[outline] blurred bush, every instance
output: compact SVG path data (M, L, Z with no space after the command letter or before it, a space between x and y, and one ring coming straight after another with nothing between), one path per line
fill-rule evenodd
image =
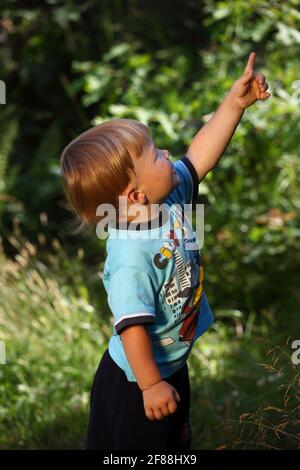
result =
M64 352L65 362L60 363L59 344L63 345L64 328L71 328L75 336L79 324L88 322L101 332L104 311L109 315L101 279L94 274L100 269L105 256L105 241L92 236L71 236L68 231L69 217L62 192L59 170L59 156L65 145L78 134L91 126L116 117L136 118L149 126L157 147L168 147L174 160L183 155L195 134L210 118L234 81L242 74L249 53L253 50L257 53L256 68L266 76L273 97L248 109L221 161L199 186L199 202L205 202L205 237L202 251L205 265L206 291L217 320L215 334L206 338L214 344L220 341L222 349L237 336L239 354L250 372L255 355L263 361L264 353L258 350L255 334L283 345L289 336L299 337L299 273L300 249L299 209L300 205L299 120L300 85L299 76L299 16L297 0L282 3L260 0L228 2L211 0L103 2L50 0L28 7L22 1L2 1L0 25L0 75L7 85L7 105L0 105L0 222L3 269L2 286L1 337L16 341L8 354L16 368L6 368L7 393L13 395L14 384L24 384L32 404L38 395L39 386L34 378L18 379L18 357L23 356L27 368L34 371L40 383L49 384L66 367L71 377L81 360L80 344L87 348L87 357L92 358L97 346L89 347L88 328L78 337L74 353L77 358L72 367L72 354ZM203 399L213 396L207 409L213 411L215 403L226 416L229 408L226 389L232 383L228 373L214 396L215 375ZM20 423L30 408L26 398L17 397L10 411L0 411L6 422ZM254 382L249 381L241 404L250 403L246 412L253 413L262 396L251 402ZM32 437L4 437L3 446L26 446L26 442L39 447ZM92 369L87 367L83 385L78 375L72 382L80 401L80 390L87 390L87 381ZM53 239L64 253L57 269L52 261ZM55 357L55 366L39 366L37 358L45 352L47 357ZM223 445L214 435L207 437L206 446ZM32 246L36 247L34 267L30 263ZM244 357L245 347L251 348L251 359ZM84 250L84 261L78 261L78 250ZM234 373L239 375L238 360L233 362ZM235 394L242 385L238 380L232 389ZM43 338L43 321L50 335ZM216 353L213 365L221 360L221 353ZM69 379L62 379L61 387L67 387ZM59 412L53 400L53 417ZM243 415L243 409L235 409L232 413ZM71 413L72 406L66 403L66 413ZM79 291L73 284L74 277L78 281ZM41 401L40 414L47 404ZM47 440L41 439L40 444L47 447ZM17 348L20 331L23 338Z

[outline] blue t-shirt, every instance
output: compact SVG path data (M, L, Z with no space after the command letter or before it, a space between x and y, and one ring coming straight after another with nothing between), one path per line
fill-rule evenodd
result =
M137 324L144 324L151 338L154 358L163 378L168 377L184 366L194 343L209 327L214 318L203 289L203 266L199 249L194 249L195 245L186 245L192 241L198 243L197 237L190 224L185 218L184 225L180 209L185 204L195 204L198 191L198 177L195 169L190 160L185 156L173 164L180 181L163 202L169 216L167 223L158 224L156 228L133 230L108 227L108 238L106 246L107 255L103 272L103 283L108 295L108 303L114 318L113 333L109 341L109 352L112 358L125 373L128 380L133 383L136 379L125 354L120 334L124 328Z

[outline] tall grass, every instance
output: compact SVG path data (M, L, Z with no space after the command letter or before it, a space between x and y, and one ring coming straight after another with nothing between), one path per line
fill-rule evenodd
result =
M261 338L264 344L268 343L268 349L266 355L269 359L267 363L258 364L268 372L267 377L262 377L257 383L258 387L262 387L271 389L271 395L268 401L262 399L260 404L255 412L246 412L239 416L239 420L231 419L226 419L222 425L223 429L226 429L226 435L231 438L224 444L219 447L219 449L233 448L234 449L270 449L274 450L287 449L300 449L300 380L299 367L291 361L291 338L289 338L283 348Z
M90 302L85 280L88 270L83 270L82 253L70 264L57 240L53 242L54 250L40 260L37 255L38 246L33 245L15 233L10 240L19 250L14 259L6 259L2 252L1 261L0 288L1 292L0 307L0 339L5 342L7 364L0 366L0 419L1 423L0 444L1 449L29 448L39 449L83 448L84 444L89 398L89 392L96 367L105 349L110 329L108 323L97 314L94 306ZM81 275L77 270L81 263ZM42 236L39 242L44 243Z
M16 250L15 258L8 258L1 252L0 291L0 340L5 341L7 363L0 366L0 449L84 449L89 406L89 396L94 373L112 332L112 317L107 307L101 280L101 265L94 269L85 263L85 253L81 248L75 257L69 258L57 239L47 240L42 232L38 236L36 246L25 239L16 220L9 242ZM191 385L191 416L193 431L192 449L250 449L257 448L270 449L299 448L299 369L291 361L291 337L283 344L276 344L276 329L269 329L268 314L257 322L253 316L246 319L241 312L234 312L229 316L215 310L216 320L210 330L196 343L188 360ZM46 224L46 216L42 214L42 218Z

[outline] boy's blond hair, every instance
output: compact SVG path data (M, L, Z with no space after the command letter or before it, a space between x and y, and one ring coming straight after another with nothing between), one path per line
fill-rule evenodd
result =
M118 198L130 181L132 171L135 175L133 157L139 158L151 139L149 128L140 122L132 119L113 119L89 129L78 136L67 145L61 154L60 163L64 191L73 211L77 214L81 227L94 224L103 218L96 215L96 210L99 204L108 203L113 205L118 215Z

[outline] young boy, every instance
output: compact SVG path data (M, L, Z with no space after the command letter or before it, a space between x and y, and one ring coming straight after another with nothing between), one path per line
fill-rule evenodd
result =
M103 280L108 296L108 303L114 317L114 330L107 349L102 357L93 382L87 440L87 449L191 449L190 388L187 359L194 343L208 328L214 319L203 288L203 264L197 245L191 243L191 227L182 216L183 205L196 202L199 183L216 164L230 140L246 108L258 100L266 100L271 94L266 92L268 85L263 74L254 74L255 53L251 52L242 78L236 81L213 117L195 136L185 156L173 165L166 150L156 149L147 127L131 119L115 119L90 129L77 137L64 150L61 157L61 168L65 191L71 205L83 223L87 224L105 221L104 213L115 210L116 222L108 224L107 258L104 265ZM120 203L119 195L123 197L126 204ZM164 213L158 210L162 202ZM102 232L98 223L97 233ZM138 215L133 209L140 208Z

